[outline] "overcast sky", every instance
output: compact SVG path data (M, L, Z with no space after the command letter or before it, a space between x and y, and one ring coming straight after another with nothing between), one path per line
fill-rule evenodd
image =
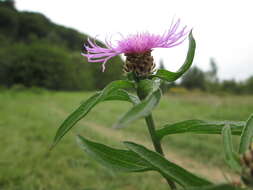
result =
M143 31L148 31L159 34L168 29L173 18L180 18L183 24L195 29L193 33L196 39L197 45L197 49L194 64L204 70L208 70L210 57L214 58L218 65L220 78L225 79L233 78L239 80L244 79L253 74L253 1L251 0L156 0L152 1L146 0L72 0L16 0L16 5L19 10L26 10L40 12L50 18L53 22L74 28L92 36L97 36L101 40L108 36L116 37L118 33L125 35ZM168 49L157 49L152 52L157 63L162 59L169 70L175 71L181 65L184 60L188 45L186 40L183 45L179 47Z

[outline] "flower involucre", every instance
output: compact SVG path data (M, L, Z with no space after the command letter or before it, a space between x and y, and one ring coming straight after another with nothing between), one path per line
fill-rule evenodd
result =
M118 41L116 45L113 45L112 42L105 41L106 48L100 46L88 39L88 44L84 46L87 53L82 53L83 56L87 57L89 62L99 62L103 63L102 66L102 70L105 71L105 63L111 58L120 54L125 54L127 57L127 62L123 69L127 72L131 72L133 71L140 75L145 75L151 72L154 68L153 58L151 55L151 51L155 48L170 48L181 44L185 39L190 30L186 30L186 26L180 29L179 30L180 20L179 18L176 23L172 22L172 23L168 31L166 31L163 35L159 35L151 34L147 32L142 33L138 33L134 35L130 35ZM149 64L147 63L151 64L147 68L142 66ZM144 62L141 60L146 60Z

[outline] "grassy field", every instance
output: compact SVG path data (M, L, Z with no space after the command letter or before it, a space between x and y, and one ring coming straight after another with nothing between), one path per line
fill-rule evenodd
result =
M116 147L122 147L121 142L125 140L137 141L151 148L144 121L138 121L123 129L117 130L110 128L120 115L129 109L131 105L127 103L111 102L102 103L97 107L68 134L52 152L48 151L53 138L58 127L66 116L92 93L83 93L35 91L0 91L0 189L7 190L117 190L152 190L156 189L163 190L167 189L167 185L158 174L153 172L132 174L113 173L102 167L85 154L76 143L75 135L80 134L90 139ZM159 127L168 122L174 122L189 119L226 120L245 120L253 111L253 96L227 96L221 97L195 94L175 96L165 96L153 114ZM224 181L223 173L229 172L224 163L220 136L212 135L174 135L164 139L163 142L167 158L185 167L194 172L207 177L215 182Z

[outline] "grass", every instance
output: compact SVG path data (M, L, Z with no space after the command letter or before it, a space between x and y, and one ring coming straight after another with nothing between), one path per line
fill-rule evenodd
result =
M122 147L121 141L128 140L137 141L151 147L144 122L139 120L124 129L116 130L110 128L120 115L129 109L131 105L125 102L107 102L100 104L66 136L52 152L48 151L53 138L58 127L66 116L78 106L81 101L89 97L91 93L32 91L24 91L0 91L0 98L0 189L9 190L67 190L71 189L80 190L150 190L157 189L157 184L161 190L166 190L167 186L159 174L153 172L132 174L114 173L102 167L85 154L76 143L74 134L81 134L90 139L116 147ZM174 122L194 118L212 120L245 120L253 111L253 96L227 96L223 97L195 94L176 96L165 96L154 113L157 126L161 127L168 122ZM223 159L220 135L181 135L166 137L163 141L167 157L177 163L186 167L190 170L215 180L222 176L222 171L227 171ZM235 137L235 142L239 139Z

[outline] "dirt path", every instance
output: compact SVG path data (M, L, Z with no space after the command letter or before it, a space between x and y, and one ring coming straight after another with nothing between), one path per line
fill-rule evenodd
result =
M169 150L165 148L164 150L166 157L167 158L171 161L179 165L196 174L200 175L209 179L215 183L219 183L226 182L225 175L227 179L232 179L238 181L238 177L225 171L224 171L217 167L212 167L199 162L188 157L183 157L176 153ZM126 131L109 128L90 121L80 120L79 124L87 126L89 129L101 135L101 136L105 136L106 138L121 142L126 140L135 142L143 145L151 149L153 149L152 145L149 141L145 140L141 140L138 138L133 136L133 134ZM54 111L60 115L66 115L67 113L63 110L57 106L56 105L50 108L54 108Z

